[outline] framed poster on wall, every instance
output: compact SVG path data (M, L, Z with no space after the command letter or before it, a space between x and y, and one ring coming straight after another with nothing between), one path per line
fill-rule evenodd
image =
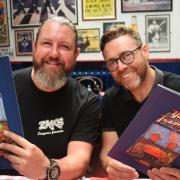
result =
M39 25L48 18L54 16L54 15L58 16L62 16L67 18L73 22L75 24L77 24L77 4L76 0L30 0L24 1L14 0L10 0L11 8L11 21L12 27L20 27L37 26Z
M15 39L16 51L16 55L19 56L25 56L32 55L32 46L34 38L34 30L32 29L28 29L24 30L15 30Z
M150 11L148 12L153 11L172 11L172 0L121 0L121 11L125 13L126 12L145 12Z
M104 1L100 0L92 1L86 0L82 0L82 19L85 20L98 20L111 19L115 19L116 17L116 7L115 0L108 0Z
M125 25L125 22L106 22L108 23L103 23L103 33L104 33L112 27L118 25Z
M145 18L145 25L146 39L146 43L147 43L149 47L151 52L157 52L170 51L170 15L168 14L164 14L166 15L160 14L162 15L146 15Z
M97 27L97 29L80 29L76 30L78 31L78 47L80 48L81 52L99 52L100 50L100 31Z
M1 0L0 3L0 47L5 47L9 46L9 32L8 21L7 6L7 0Z

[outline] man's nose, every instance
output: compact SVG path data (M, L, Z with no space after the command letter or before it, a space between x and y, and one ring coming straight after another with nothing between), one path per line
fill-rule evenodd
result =
M117 61L117 70L122 71L127 68L127 64L125 64L122 62L121 61L119 58Z
M54 46L51 50L50 55L52 58L56 58L59 57L59 51L58 47Z

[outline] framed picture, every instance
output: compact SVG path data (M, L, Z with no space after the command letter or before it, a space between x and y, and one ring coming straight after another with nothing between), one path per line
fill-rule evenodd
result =
M149 46L150 47L150 51L154 52L159 51L159 52L166 51L170 51L170 15L164 15L160 14L162 15L146 15L145 18L145 26L146 38L146 42Z
M78 32L78 45L81 50L81 52L99 52L100 50L100 30L98 29L79 29L77 30Z
M24 30L15 30L15 39L16 51L16 55L19 56L25 56L32 55L32 45L34 38L34 30L32 29L28 29Z
M94 20L115 19L116 17L116 12L115 7L116 9L115 0L104 0L106 1L98 0L93 1L87 0L82 0L82 19L85 20Z
M1 0L0 3L0 47L5 47L9 46L9 34L8 21L7 6L7 0Z
M121 0L121 11L124 12L140 12L157 11L172 11L172 0Z
M77 24L77 4L76 0L28 0L24 1L20 0L10 0L11 4L11 21L12 27L18 27L37 26L39 25L48 18L55 15L58 16L63 16L67 18L73 22L75 24Z
M116 25L125 25L125 22L106 22L108 23L103 23L103 33L104 33L112 27Z

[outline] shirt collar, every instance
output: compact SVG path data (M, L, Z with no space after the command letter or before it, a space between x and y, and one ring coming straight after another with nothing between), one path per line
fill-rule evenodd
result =
M163 76L164 76L162 71L154 66L151 66L151 68L155 70L155 76L154 85L159 84L163 85Z

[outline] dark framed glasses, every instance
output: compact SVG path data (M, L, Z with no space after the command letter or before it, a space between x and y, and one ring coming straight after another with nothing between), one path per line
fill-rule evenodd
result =
M108 70L112 72L117 70L118 68L118 61L120 60L122 63L127 65L133 62L134 60L134 53L141 48L141 45L139 46L133 50L132 51L128 51L124 52L120 55L121 56L115 59L112 59L106 62L106 66L108 69Z

